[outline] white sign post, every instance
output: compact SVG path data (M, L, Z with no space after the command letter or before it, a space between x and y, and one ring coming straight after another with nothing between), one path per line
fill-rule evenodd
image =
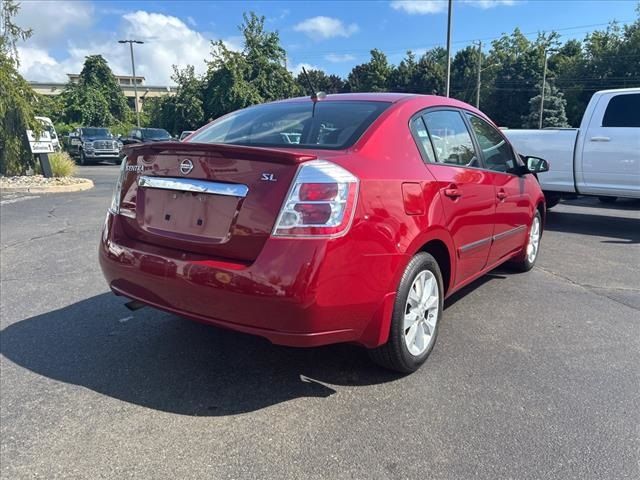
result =
M26 132L29 141L31 152L38 155L41 168L44 177L52 177L53 175L49 159L48 154L55 152L50 134L48 131L42 131L37 138L32 130L27 130Z

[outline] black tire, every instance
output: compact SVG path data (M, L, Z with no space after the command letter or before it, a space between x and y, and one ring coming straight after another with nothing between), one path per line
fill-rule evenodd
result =
M612 204L616 202L617 201L617 197L599 196L598 199L601 203L608 204Z
M433 348L437 339L438 328L442 317L444 293L442 275L438 263L429 253L421 252L412 258L405 270L399 284L393 310L388 341L383 345L369 351L370 358L376 363L384 368L403 373L410 373L416 371L426 360ZM422 354L415 356L409 352L405 340L404 323L405 309L409 292L415 278L424 270L430 270L437 280L439 304L438 309L438 315L430 344Z
M532 219L531 224L527 230L525 241L521 254L509 262L508 266L514 270L520 272L526 272L531 270L534 266L539 256L539 247L543 229L541 212L536 209L536 213ZM538 249L532 261L529 258L527 254L527 250L530 238L530 234L536 217L539 223L539 230Z
M556 206L560 202L561 198L562 198L560 194L552 193L545 192L545 199L546 209L550 209Z
M88 161L83 150L81 150L79 159L80 161L80 165L86 166L87 164L88 166Z

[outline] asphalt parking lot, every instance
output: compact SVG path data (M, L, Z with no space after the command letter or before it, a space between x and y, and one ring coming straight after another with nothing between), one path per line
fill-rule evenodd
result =
M118 169L115 165L80 167L79 175L93 179L96 188L85 192L53 195L9 195L1 197L1 334L0 379L1 473L3 478L330 478L539 479L548 478L607 479L640 478L640 202L628 201L605 207L592 198L566 202L550 211L537 268L524 275L497 270L449 300L435 349L423 369L404 378L373 367L362 349L345 345L305 350L271 346L266 340L204 326L147 308L132 313L123 306L126 300L110 295L97 263L97 241Z

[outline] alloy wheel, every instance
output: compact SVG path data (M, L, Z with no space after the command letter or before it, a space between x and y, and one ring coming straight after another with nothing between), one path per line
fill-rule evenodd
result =
M428 349L433 341L437 322L439 317L439 311L440 305L438 283L436 278L430 270L423 270L415 278L409 291L405 307L404 324L404 335L405 343L410 354L417 357Z
M540 219L537 214L533 219L532 225L530 229L528 245L527 246L527 259L529 263L533 263L535 260L539 249L540 233Z

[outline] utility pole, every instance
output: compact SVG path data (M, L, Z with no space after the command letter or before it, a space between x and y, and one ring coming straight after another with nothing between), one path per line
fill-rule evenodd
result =
M545 48L544 55L544 62L541 92L540 110L539 115L539 129L542 129L543 121L543 111L544 107L545 87L546 80L547 64L547 52Z
M133 43L139 44L143 44L145 42L138 40L120 40L117 42L123 44L128 43L130 46L130 50L132 69L133 79L134 85L135 107L137 126L140 127L140 121L138 101L137 83L135 71L135 65L133 49Z
M482 41L478 41L478 49L477 72L476 93L476 97L475 104L476 108L479 108L480 100L481 79L482 65Z
M447 44L446 48L447 58L446 88L446 97L450 97L450 83L451 61L451 32L452 12L453 0L448 0L448 13L447 36Z
M545 86L546 82L547 68L548 54L555 53L557 50L547 50L545 47L544 54L544 62L542 83L541 90L540 112L539 119L539 129L542 129L543 121L543 114L545 95Z

